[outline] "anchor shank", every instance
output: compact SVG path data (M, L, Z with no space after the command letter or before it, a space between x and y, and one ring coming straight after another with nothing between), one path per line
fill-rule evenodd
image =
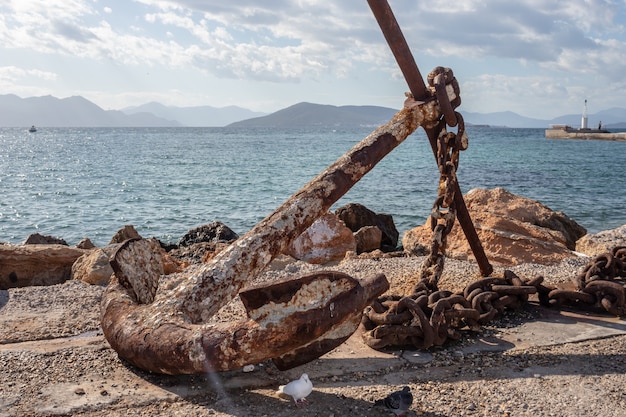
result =
M390 7L387 0L368 0L369 5L396 60L401 70L413 97L417 100L424 100L428 98L429 94L422 77L404 36ZM475 257L482 276L488 276L494 271L485 253L484 249L472 222L459 185L455 183L454 197L457 213L457 218ZM437 156L437 139L440 128L429 125L423 125L435 157Z
M375 17L408 85L411 93L416 100L422 100L427 98L429 94L421 74L391 8L386 0L368 0L368 3Z

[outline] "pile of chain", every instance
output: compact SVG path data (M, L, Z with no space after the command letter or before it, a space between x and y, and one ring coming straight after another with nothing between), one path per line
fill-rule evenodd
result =
M443 290L431 291L423 280L418 284L413 294L403 297L388 295L381 297L364 311L362 322L363 338L368 346L377 349L389 346L411 346L422 349L443 345L447 340L458 340L461 336L461 329L479 330L481 324L486 324L507 309L518 309L528 300L528 296L537 292L537 286L544 280L541 276L530 282L526 282L510 271L506 271L503 277L490 277L479 280L466 287L463 293L453 293Z
M575 278L576 290L561 289L538 286L539 300L543 305L554 306L568 305L587 310L598 311L604 311L616 316L626 316L626 246L617 246L608 252L595 257L592 261L588 263L579 275Z
M610 251L593 259L576 278L577 290L568 290L545 286L543 277L539 276L531 280L523 280L511 271L505 270L503 276L482 278L467 286L461 294L433 288L428 278L423 278L415 287L413 293L407 296L384 295L365 310L361 325L362 335L366 344L375 349L391 346L411 346L421 349L442 345L449 340L459 340L463 329L475 331L507 310L519 309L528 302L530 294L537 294L540 304L551 307L566 305L581 309L626 317L626 246L617 246Z
M460 151L467 149L468 142L462 116L454 110L461 102L450 103L445 92L447 84L459 89L450 69L439 67L429 74L428 83L434 90L443 114L438 130L437 151L437 163L440 173L438 193L430 215L430 224L433 231L430 253L421 267L419 280L411 294L406 296L384 295L364 310L361 326L362 337L367 345L376 349L391 346L411 346L422 349L443 345L447 340L459 340L462 329L476 330L508 309L517 309L527 302L531 294L537 294L540 303L547 306L572 305L605 311L618 316L626 315L626 288L622 278L626 277L626 247L620 246L590 262L576 279L577 290L566 290L543 285L544 278L539 276L531 280L523 280L511 271L504 271L503 277L490 277L482 278L465 288L461 294L438 289L438 282L443 272L447 237L453 227L456 217L454 198L456 178ZM457 133L448 132L445 125L458 126Z

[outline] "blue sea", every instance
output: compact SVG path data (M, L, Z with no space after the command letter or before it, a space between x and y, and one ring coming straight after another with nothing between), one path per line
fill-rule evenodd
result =
M331 128L283 129L185 128L41 128L34 134L23 128L0 128L0 242L20 243L32 232L64 238L71 246L87 236L97 245L106 245L117 230L131 223L142 236L174 243L190 229L214 221L221 221L241 235L270 213L306 183L370 133L374 128ZM515 194L537 200L554 210L562 211L593 233L626 224L626 143L609 141L546 140L543 129L476 127L468 127L469 149L461 153L458 175L461 190L502 187ZM375 212L391 214L400 233L424 222L435 199L439 175L425 133L420 129L386 157L335 205L334 209L350 202L361 203Z

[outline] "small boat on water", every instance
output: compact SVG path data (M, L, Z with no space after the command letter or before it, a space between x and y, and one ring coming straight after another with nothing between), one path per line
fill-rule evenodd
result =
M35 126L33 125L29 128L29 132L33 133L36 132L37 132L37 130Z

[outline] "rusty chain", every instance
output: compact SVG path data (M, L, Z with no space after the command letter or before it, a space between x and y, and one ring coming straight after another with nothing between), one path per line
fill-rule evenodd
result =
M505 270L502 277L493 276L480 279L466 287L461 294L438 289L438 282L443 272L447 237L453 227L456 217L454 197L460 151L467 149L468 142L462 116L454 110L460 103L460 98L450 102L448 91L451 87L458 96L458 84L449 68L436 67L428 76L427 80L438 101L442 115L438 125L437 162L440 174L438 193L430 214L430 225L433 232L430 253L421 266L418 282L409 296L383 295L365 309L361 324L361 333L366 344L375 349L391 346L411 346L422 349L443 345L447 340L459 340L462 329L478 330L480 325L487 323L506 310L520 309L528 301L530 295L537 294L540 304L548 306L573 305L583 308L602 311L619 316L626 315L626 251L626 246L618 246L608 253L595 257L576 278L577 290L567 290L543 285L543 277L539 276L531 280L523 280L510 270ZM446 126L457 126L457 133L448 132Z
M458 293L428 287L423 280L415 286L413 293L408 296L383 295L364 311L361 326L362 335L366 344L375 349L391 346L411 346L422 349L443 345L447 340L459 340L462 329L478 330L480 325L488 323L507 310L516 310L528 302L530 295L536 294L541 305L552 307L567 305L586 310L610 314L623 317L626 313L626 246L616 246L610 251L591 260L576 278L579 288L575 290L561 289L543 285L544 277L539 276L531 280L522 279L510 270L505 270L502 277L488 277L477 280Z
M443 271L445 251L447 243L447 236L451 231L457 216L455 201L455 193L457 180L456 171L458 167L460 151L467 149L467 140L462 116L453 109L460 104L460 98L450 102L447 91L448 85L452 88L457 98L459 87L451 69L437 66L427 77L428 83L434 89L443 116L438 125L437 150L436 159L440 174L438 190L438 195L433 205L430 216L430 223L433 234L430 254L422 266L420 274L421 278L419 286L425 286L434 291ZM446 128L449 121L458 126L458 133L448 132Z
M583 309L604 311L620 317L626 315L626 246L616 246L611 250L592 259L583 269L575 279L576 290L572 290L544 287L538 287L541 304L556 306L565 305L575 306Z

